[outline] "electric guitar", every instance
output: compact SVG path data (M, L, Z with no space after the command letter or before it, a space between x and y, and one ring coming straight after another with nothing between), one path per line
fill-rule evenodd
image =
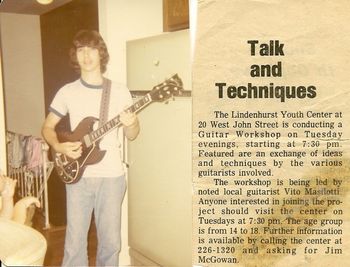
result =
M97 129L93 131L93 126L98 119L94 117L86 117L80 122L73 132L57 132L57 137L60 142L71 142L80 141L82 144L82 155L77 159L72 159L63 154L52 151L55 168L61 180L66 184L70 184L78 182L88 165L95 164L102 160L106 152L107 151L100 150L99 145L101 138L120 126L121 124L119 115L118 115L105 123ZM176 73L175 75L156 86L147 94L125 110L131 112L138 112L148 105L153 102L162 102L167 100L173 96L179 95L183 92L182 81Z

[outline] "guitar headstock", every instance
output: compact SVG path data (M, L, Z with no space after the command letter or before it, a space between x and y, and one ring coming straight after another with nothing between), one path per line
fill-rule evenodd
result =
M181 95L183 90L183 85L182 81L179 76L176 73L175 75L154 87L153 88L150 92L150 95L153 101L157 101L161 102L165 101L174 96Z

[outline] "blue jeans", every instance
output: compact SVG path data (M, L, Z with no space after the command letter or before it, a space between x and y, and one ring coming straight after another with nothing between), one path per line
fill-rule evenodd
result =
M88 266L87 245L87 241L88 231L90 226L92 213L94 211L98 242L96 261L96 266L118 266L119 254L121 246L121 206L126 189L126 185L125 176L110 178L94 178L82 177L77 184L66 184L67 206L67 224L65 241L64 256L62 266Z

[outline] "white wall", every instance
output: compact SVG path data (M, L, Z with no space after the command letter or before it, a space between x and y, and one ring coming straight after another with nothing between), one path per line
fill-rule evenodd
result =
M126 41L156 35L162 33L163 29L162 0L99 0L99 30L104 39L107 44L110 55L110 60L106 75L112 80L126 84L127 79L126 68ZM120 257L120 266L129 265L130 261L128 249L128 216L127 212L128 202L127 203L128 196L126 195L123 203L122 226L122 251Z
M5 122L4 104L3 87L3 83L2 74L1 76L2 71L1 60L2 60L1 55L1 51L0 54L0 174L3 173L7 173L7 166L6 143Z
M107 75L112 79L126 84L126 41L155 35L162 33L163 29L162 0L99 0L99 9L100 31L108 46L111 58L108 66Z
M14 132L26 135L40 136L41 125L45 117L44 92L42 62L40 24L40 16L3 13L0 16L1 23L0 24L1 29L3 58L5 103L7 129Z

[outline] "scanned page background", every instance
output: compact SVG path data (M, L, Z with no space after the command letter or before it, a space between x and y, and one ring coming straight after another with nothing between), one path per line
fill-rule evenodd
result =
M193 264L201 266L236 266L224 263L231 260L239 266L346 266L350 260L349 256L349 143L350 133L349 129L350 41L350 2L345 0L331 1L314 0L304 1L268 1L204 0L198 2L198 20L193 71L193 205ZM316 97L286 98L283 103L280 97L266 98L230 98L227 94L227 87L247 86L248 82L258 86L300 86L316 88ZM260 44L270 44L270 40L278 40L283 46L283 55L260 55ZM275 70L279 75L267 77L251 76L252 65L278 65ZM231 205L230 199L269 199L268 204L250 205ZM238 112L269 113L278 115L268 118L235 118ZM270 152L293 151L305 151L307 156L295 157L272 157ZM262 162L260 166L250 167L225 165L221 161ZM329 230L328 234L296 234L298 228ZM324 127L297 128L298 123L321 122ZM238 186L234 180L261 180L252 186ZM236 134L239 129L248 132L259 132L258 136L240 137ZM248 189L263 189L262 193L247 197ZM247 40L257 40L255 55L251 54L251 46ZM271 122L269 126L256 128L256 121ZM226 237L241 237L241 243L233 244ZM290 229L288 233L271 233L270 229ZM221 99L217 83L226 83ZM221 211L228 206L237 214L228 214ZM246 142L257 142L260 147L247 147ZM270 237L280 240L286 239L286 244L277 244ZM215 156L214 152L225 152L227 156ZM242 176L239 170L254 171ZM224 194L224 188L238 191ZM233 148L226 147L229 142L236 142ZM280 143L278 149L267 142ZM214 200L227 199L226 205ZM279 135L268 137L265 131ZM282 116L282 112L292 115L288 118ZM263 209L262 214L257 214L256 209ZM305 187L309 188L309 194L305 194ZM333 122L334 126L324 126ZM203 191L209 187L213 191ZM292 237L299 239L291 242ZM281 250L272 250L278 246ZM274 51L270 46L269 53ZM266 186L267 180L272 182ZM216 123L221 122L222 128Z

